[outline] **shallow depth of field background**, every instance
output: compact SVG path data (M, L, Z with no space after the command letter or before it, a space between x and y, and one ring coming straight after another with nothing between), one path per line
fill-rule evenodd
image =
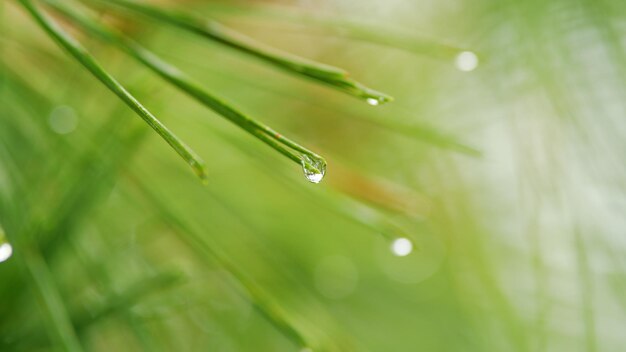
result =
M119 51L71 29L112 74L206 160L211 178L204 187L170 148L113 95L53 43L12 0L2 5L2 63L9 81L21 81L27 89L5 82L0 95L0 221L9 239L24 235L20 229L34 227L33 242L55 233L54 248L44 256L86 351L296 351L300 349L261 316L222 267L197 255L174 231L155 204L163 205L266 292L316 350L395 351L622 351L626 343L626 168L626 2L615 0L509 0L261 1L232 3L155 1L209 16L276 48L347 69L354 78L395 97L395 102L375 108L344 94L288 74L249 57L168 26L138 17L115 22L126 32L191 75L213 93L327 158L327 176L319 186L306 182L299 167L162 81ZM0 350L51 350L37 295L20 267L17 247L12 258L0 264ZM479 66L467 73L467 62L440 57L426 46L420 53L343 37L327 29L334 22L351 21L463 48L479 53ZM413 238L415 250L405 257L393 255L389 238L362 223L380 217L400 225L393 236ZM117 299L121 302L99 320L80 319ZM325 18L327 22L301 21L297 14ZM457 146L474 147L479 155Z

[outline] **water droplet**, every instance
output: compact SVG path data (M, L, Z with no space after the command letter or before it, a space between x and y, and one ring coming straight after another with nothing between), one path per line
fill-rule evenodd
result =
M400 257L409 255L413 250L413 244L409 239L405 238L396 238L391 244L391 250L393 254Z
M313 352L313 349L306 347L304 348L303 348L299 351L302 352Z
M367 98L366 100L369 105L376 106L380 104L380 100L375 98Z
M324 176L326 171L326 162L321 158L303 154L302 156L301 163L305 177L312 183L320 183Z
M377 261L383 271L389 279L406 284L414 284L422 282L438 272L445 261L447 254L446 247L441 237L435 234L423 231L412 232L410 237L396 237L391 240L381 237L372 244L375 252ZM405 254L403 257L399 254Z
M470 72L477 68L479 61L478 56L474 52L468 51L463 51L457 55L455 60L455 64L458 70L466 72Z
M9 243L5 243L1 245L0 246L0 262L3 262L9 259L12 255L13 251L12 247Z
M73 132L76 128L78 124L78 118L73 108L66 106L58 106L51 112L48 121L49 126L51 130L58 134L64 135Z

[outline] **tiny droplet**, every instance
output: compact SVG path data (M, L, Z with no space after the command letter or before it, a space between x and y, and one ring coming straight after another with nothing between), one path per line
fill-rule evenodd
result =
M366 100L369 105L376 106L380 104L380 100L376 98L367 98Z
M9 259L12 255L13 251L12 247L9 243L5 243L1 245L0 246L0 262L3 262Z
M457 55L455 60L455 64L458 70L466 72L470 72L477 68L479 61L478 56L474 52L468 51L463 51Z
M302 156L301 163L303 170L305 176L307 180L313 183L320 183L325 175L326 169L326 162L321 158L303 154Z
M394 255L401 257L409 255L413 250L413 244L409 239L405 238L396 238L391 244L391 250Z

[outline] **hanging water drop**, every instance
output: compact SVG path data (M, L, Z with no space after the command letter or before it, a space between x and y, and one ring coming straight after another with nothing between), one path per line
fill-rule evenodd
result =
M0 262L3 262L9 259L12 255L13 251L12 247L9 243L5 243L1 245L0 246Z
M455 60L455 64L458 70L466 72L470 72L477 68L479 61L478 56L474 52L468 51L463 51L457 55Z
M326 170L326 162L320 157L316 157L308 155L303 154L301 159L301 163L305 177L311 182L316 184L321 182L325 174Z
M407 238L402 237L404 238L398 238L394 240L391 244L391 250L394 255L401 257L409 255L413 250L413 243Z

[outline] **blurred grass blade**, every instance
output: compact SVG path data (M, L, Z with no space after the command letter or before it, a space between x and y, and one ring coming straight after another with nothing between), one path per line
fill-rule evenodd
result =
M119 315L128 325L144 351L161 351L159 344L141 322L141 318L131 309L142 299L147 295L152 294L151 290L146 290L141 287L151 286L155 290L169 289L171 285L176 285L183 276L177 272L161 271L142 279L120 294L114 289L111 277L106 269L106 265L110 258L103 261L101 257L90 255L88 247L74 239L71 243L79 265L83 268L90 278L100 289L100 294L104 297L109 297L102 303L97 305L95 313L89 314L74 312L77 334L82 338L89 327L98 322L97 317L103 317L113 315ZM101 239L101 234L94 234L96 238ZM97 314L103 312L107 314ZM128 299L119 299L125 297Z
M79 224L85 221L97 205L102 205L102 196L112 185L110 178L125 165L137 145L149 131L144 128L130 129L129 136L123 139L116 138L116 130L125 127L119 122L121 115L113 114L111 119L101 128L95 131L93 148L97 148L110 159L94 158L94 150L87 148L76 150L77 156L64 155L66 166L73 171L68 174L57 167L58 176L46 178L40 188L32 188L33 193L42 194L44 189L60 184L56 181L79 178L78 182L72 182L68 189L63 191L59 197L50 202L43 201L39 198L32 199L26 206L28 210L27 214L29 223L20 233L19 240L39 243L37 255L52 258L57 258L69 238L75 235ZM5 277L4 284L16 293L23 290L27 282L20 280L10 280ZM46 341L35 339L33 335L28 335L34 339L25 340L19 339L8 343L25 343L29 346L39 344ZM20 305L11 305L3 308L2 313L10 316L20 310ZM42 208L54 203L54 209ZM76 324L76 331L80 328ZM50 173L45 170L41 172Z
M87 338L89 328L110 317L118 315L122 316L132 314L131 309L138 304L149 295L156 294L160 291L171 288L181 282L182 276L179 274L171 272L159 272L154 275L140 280L118 294L114 293L110 293L102 302L88 302L92 305L87 309L71 309L65 314L71 315L75 332L77 339L83 339ZM39 330L34 329L27 332L24 336L28 336L28 340L24 338L9 342L10 350L30 351L42 350L48 343L45 335Z
M139 61L154 72L204 105L245 130L314 174L321 175L325 174L326 161L320 156L265 125L253 119L208 93L198 84L176 67L169 64L136 42L111 29L98 24L95 20L86 17L72 8L54 0L46 0L46 2L86 30L120 48Z
M335 35L389 47L401 49L410 52L414 54L423 55L445 60L454 60L460 55L467 52L471 52L477 55L474 51L446 44L430 39L419 37L408 33L349 22L340 22L338 26L333 26L334 19L328 20L320 19L313 22L321 26Z
M45 254L52 253L61 248L65 240L74 233L81 220L101 205L102 198L109 192L113 186L115 177L131 160L147 133L146 129L131 129L129 135L119 139L115 134L117 129L115 117L111 121L107 121L106 125L98 131L101 136L108 136L100 139L99 147L107 154L108 159L93 159L93 150L88 150L81 154L73 164L76 170L81 170L86 177L77 182L58 200L57 207L46 216L45 229L49 231L48 237L42 240L42 249ZM69 177L76 176L70 174Z
M119 83L99 65L99 63L89 54L85 48L72 37L61 29L53 20L43 13L29 0L18 0L22 5L32 16L42 29L98 79L110 90L114 93L132 109L153 129L189 164L197 175L205 182L207 177L204 163L196 153L177 137Z
M576 258L579 283L579 291L581 294L580 302L581 310L581 315L583 319L586 350L591 352L598 351L598 339L596 335L596 326L594 312L594 286L591 271L589 267L589 260L586 243L580 228L576 227L574 230L574 245L576 253Z
M314 190L310 188L304 188L296 185L293 179L284 173L278 172L271 173L281 179L281 183L293 192L299 192L305 195L309 201L316 203L322 208L329 210L345 218L370 230L387 241L393 240L403 235L407 235L412 238L411 231L395 221L388 216L377 209L360 201L350 197L331 187L327 187L322 190ZM213 131L214 135L233 146L245 157L262 169L268 169L267 163L263 160L264 156L256 150L240 140L219 131Z
M456 59L461 53L474 51L465 48L447 44L439 40L420 36L393 28L383 27L375 24L347 21L339 17L321 16L281 7L264 4L260 6L248 5L243 6L236 3L225 3L209 4L211 11L217 11L229 15L263 17L273 20L293 23L301 26L306 25L306 34L321 34L361 41L406 51L414 54L427 56L448 61ZM292 31L296 28L289 27Z
M119 294L112 293L98 306L93 311L77 314L75 319L78 333L79 335L87 328L101 320L114 314L125 312L143 300L147 296L172 287L182 282L183 276L175 272L159 272L154 275L136 282Z
M371 105L378 105L393 101L392 97L367 87L360 83L351 79L346 71L338 68L304 59L281 51L258 42L246 36L225 27L214 21L201 19L188 14L162 9L134 1L120 0L97 1L108 4L112 3L144 15L159 21L165 22L253 56L292 73L310 78L368 102Z
M73 352L82 350L64 304L54 283L54 280L44 259L37 249L23 247L23 250L18 257L23 259L28 275L32 282L33 287L38 295L45 314L49 332L58 345L59 350Z
M279 331L291 340L303 350L312 346L296 327L291 323L282 308L278 305L255 283L226 258L213 248L211 244L195 231L170 208L167 201L163 200L157 193L142 183L141 178L130 174L130 178L146 200L146 204L152 207L163 221L172 229L175 234L197 254L199 259L206 263L214 262L230 274L237 284L235 288L244 298L248 299L258 312ZM233 280L226 280L232 283Z
M360 115L355 117L371 124L405 136L409 138L421 141L439 149L452 151L464 154L468 156L477 157L482 157L482 152L474 147L458 140L456 137L426 124L410 123L398 122L394 120L383 119L376 117L372 117L368 115Z

